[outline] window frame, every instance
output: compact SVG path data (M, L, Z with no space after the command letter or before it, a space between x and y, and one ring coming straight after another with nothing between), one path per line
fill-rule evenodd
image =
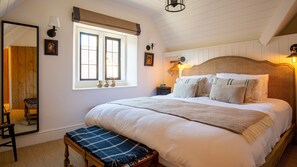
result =
M104 45L105 47L104 54L105 52L104 57L104 74L105 72L104 76L105 80L121 80L122 76L121 71L122 64L121 63L121 55L122 57L121 51L121 47L122 43L121 42L121 38L117 38L108 36L104 36L105 40L105 44ZM106 64L107 58L107 41L108 39L114 41L118 41L119 46L118 49L118 54L119 52L118 59L118 77L116 78L108 78L107 75L107 62Z
M94 80L98 81L99 77L99 46L100 46L99 42L99 38L100 36L98 34L88 33L80 31L79 32L79 81L96 81ZM82 52L82 47L81 38L82 34L88 35L91 36L95 36L97 37L96 56L96 79L82 79L82 55L81 50Z
M105 36L114 38L121 39L120 61L121 63L121 80L116 80L116 87L126 87L137 86L137 71L134 69L137 68L138 59L137 52L138 40L138 36L128 34L115 31L100 27L96 27L80 23L73 23L73 71L72 86L73 90L80 90L97 89L97 84L99 79L105 83L105 43ZM99 47L98 52L98 80L84 80L80 80L80 36L80 32L95 34L99 35L98 41Z

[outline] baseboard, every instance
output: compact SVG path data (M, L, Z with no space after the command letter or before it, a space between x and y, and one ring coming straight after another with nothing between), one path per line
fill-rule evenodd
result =
M28 134L20 136L17 136L16 139L17 148L33 145L50 141L60 139L62 139L66 132L68 131L87 126L83 123L79 124L73 125L70 126L66 126L61 128L47 130L45 131L41 131L36 133ZM3 150L1 147L0 152L1 152L12 149L3 147Z

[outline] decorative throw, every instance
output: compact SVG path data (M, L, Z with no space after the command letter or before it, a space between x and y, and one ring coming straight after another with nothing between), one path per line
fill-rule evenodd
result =
M129 139L114 133L106 130L97 126L94 126L86 128L82 128L72 131L66 133L66 135L72 139L76 143L81 147L92 153L96 157L102 161L106 167L128 166L132 166L141 160L152 154L153 150L142 144Z
M128 99L114 101L109 103L123 105L137 108L148 109L157 112L170 115L176 116L185 119L225 129L235 133L240 134L250 143L254 141L263 133L270 127L274 124L273 120L266 114L261 112L251 110L247 110L217 106L195 103L169 99L158 99L147 97L142 97L138 98Z

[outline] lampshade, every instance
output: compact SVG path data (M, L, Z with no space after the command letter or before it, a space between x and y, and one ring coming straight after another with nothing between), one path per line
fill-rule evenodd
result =
M169 61L171 62L169 63L174 63L174 64L168 71L169 74L173 76L174 75L179 73L181 65L183 65L183 64L185 61L185 57L181 56L183 57L178 58L178 60Z
M185 7L184 0L166 0L166 3L165 10L169 12L179 12L185 9Z
M59 17L55 16L51 16L49 22L49 26L55 26L56 28L60 27L60 24Z

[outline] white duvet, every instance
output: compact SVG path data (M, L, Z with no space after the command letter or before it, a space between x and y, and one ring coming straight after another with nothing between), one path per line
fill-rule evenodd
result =
M197 98L186 98L188 99L175 98L174 99L219 106L231 107L243 109L253 109L258 111L267 113L276 123L253 143L249 144L242 136L220 128L214 127L200 123L190 121L177 117L159 113L145 109L134 108L115 104L103 104L95 107L85 116L85 121L88 126L97 125L142 143L153 149L157 150L161 158L165 160L165 165L174 166L203 167L252 167L262 165L265 161L265 157L280 138L280 135L290 127L292 118L292 110L288 103L284 101L275 99L268 99L259 103L254 103L239 105L220 102L211 100L206 97L201 97ZM173 98L170 94L167 96L156 96L153 98Z

